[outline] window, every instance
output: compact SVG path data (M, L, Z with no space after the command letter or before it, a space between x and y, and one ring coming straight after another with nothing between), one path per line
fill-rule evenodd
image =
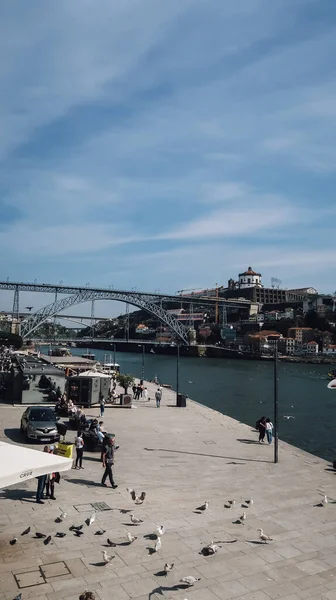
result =
M250 283L251 281L251 279L249 278L247 278L247 282Z

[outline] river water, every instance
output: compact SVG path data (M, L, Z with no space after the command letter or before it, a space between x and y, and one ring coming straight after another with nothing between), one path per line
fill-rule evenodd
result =
M247 424L254 425L257 419L263 415L269 416L273 422L273 364L266 362L202 358L190 358L180 357L180 392L205 405ZM335 427L336 391L328 389L326 375L331 366L283 363L279 363L278 369L279 391L279 437L285 441L328 460L336 459ZM156 374L161 383L171 384L176 389L176 361L175 357L150 354L145 354L145 379L152 380ZM134 353L116 352L116 360L120 365L121 372L130 373L137 377L141 377L142 369L142 354ZM93 349L96 359L100 361L104 361L105 351ZM71 349L73 354L82 354L84 349Z

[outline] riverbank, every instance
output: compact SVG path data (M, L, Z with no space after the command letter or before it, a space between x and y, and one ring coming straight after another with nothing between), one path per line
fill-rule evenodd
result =
M23 599L33 597L42 600L77 600L80 593L87 589L95 591L97 600L145 600L162 597L193 600L260 600L320 598L333 600L336 587L335 575L336 553L335 505L330 503L325 509L315 507L325 493L334 500L334 473L328 470L328 463L280 441L279 465L272 464L273 450L272 446L258 444L255 431L250 427L190 400L185 408L175 408L174 391L164 390L161 408L156 408L153 400L147 403L136 402L137 408L125 411L106 408L104 418L106 428L116 432L119 449L116 454L115 479L119 486L116 490L99 486L102 470L98 454L84 453L84 471L71 471L65 474L56 490L57 502L47 500L42 507L32 502L37 482L32 480L2 491L0 507L0 561L1 599L10 600L20 592L18 581L22 584ZM0 406L1 423L6 423L6 432L14 432L23 409ZM75 536L68 530L71 524L79 525L93 512L92 504L103 503L106 510L98 510L95 524L90 527L84 526L82 537ZM148 538L158 524L166 527L161 550L152 556L147 549L154 544ZM223 543L214 557L202 557L200 549L214 539ZM144 505L134 506L125 487L132 487L139 493L144 490L147 494ZM192 590L183 591L175 585L188 574L200 578ZM116 556L108 567L101 566L103 549ZM53 536L48 546L34 537L36 530ZM266 545L258 541L259 526L274 540ZM59 505L67 512L66 522L55 525ZM131 527L129 514L131 510L144 521L137 527ZM166 578L161 576L165 562L176 565ZM131 546L125 545L127 529L138 538ZM209 509L201 515L194 509L209 499ZM247 518L243 525L234 523L245 509ZM255 502L248 509L240 505L251 496ZM107 536L118 544L113 549L105 546ZM29 523L32 532L26 536L19 535ZM55 538L56 531L66 531L66 538ZM107 530L103 536L93 535L100 527ZM237 503L230 509L224 507L234 497ZM12 547L8 542L15 534L19 541ZM2 428L0 438L9 441ZM92 409L90 416L97 416L97 409ZM155 387L148 384L151 397Z

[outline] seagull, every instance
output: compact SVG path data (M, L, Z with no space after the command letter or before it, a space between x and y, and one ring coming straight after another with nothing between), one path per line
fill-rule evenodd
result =
M15 545L17 542L17 538L15 537L11 540L10 541L10 545Z
M216 544L212 541L211 543L206 546L202 548L201 553L202 554L205 556L209 556L214 554L222 547Z
M126 533L127 539L130 542L128 543L133 543L137 538L137 537L133 535L129 532Z
M139 504L138 505L143 503L146 497L146 492L142 492L140 496L136 496L134 489L128 488L126 488L126 492L127 490L130 494L132 499L135 503L135 504Z
M105 563L105 565L107 565L116 557L113 555L107 555L106 550L102 551L103 558Z
M241 521L245 521L247 517L246 513L244 511L240 518Z
M107 544L111 547L116 547L117 544L113 542L113 541L108 538L107 540Z
M264 534L263 529L259 528L258 530L260 533L260 539L265 543L267 543L267 541L271 541L274 539Z
M327 495L324 495L323 499L322 500L322 505L325 506L328 504L328 500Z
M20 534L23 536L29 534L31 528L29 527Z
M143 520L139 518L138 518L134 516L136 515L132 514L130 516L131 521L134 525L138 525L143 522Z
M249 498L251 499L245 501L245 502L247 505L252 506L254 502L252 498Z
M195 509L198 511L203 511L207 510L209 505L209 501L205 501L203 505L202 505Z
M230 506L232 507L234 506L236 502L235 498L232 498L234 499L228 501L228 504L232 505Z
M171 572L174 566L174 563L168 564L170 563L166 563L164 566L164 570L166 575L170 572Z
M66 519L67 517L67 513L65 512L61 509L60 508L61 512L61 513L59 517L62 521Z
M93 512L91 516L88 520L88 526L92 525L95 521L96 517L96 512Z
M158 552L161 548L162 545L161 538L158 536L155 544L153 550L153 552Z
M158 536L157 537L164 535L165 531L165 529L163 525L156 527L156 532L154 533Z
M49 544L51 540L51 536L50 535L45 539L44 540L44 544L47 545Z
M193 586L196 582L200 580L202 578L196 578L193 576L187 576L180 579L180 583L181 583L189 587Z
M102 535L106 533L106 530L100 529L101 530L97 530L95 533L95 535Z
M57 532L55 535L55 537L62 538L66 536L66 533L62 532Z
M38 532L36 532L35 537L39 539L41 539L46 538L46 535L42 533Z

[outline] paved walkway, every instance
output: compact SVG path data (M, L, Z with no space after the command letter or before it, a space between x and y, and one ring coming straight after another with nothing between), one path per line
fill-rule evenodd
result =
M227 600L234 598L249 600L288 600L311 599L336 600L336 510L335 475L324 461L280 442L278 465L272 464L273 447L256 443L257 435L251 428L196 403L188 402L187 408L175 408L175 393L165 390L161 409L156 409L154 399L148 403L138 402L133 410L106 407L104 422L108 431L116 431L119 448L116 457L115 474L118 490L100 487L102 468L98 454L85 454L84 471L69 470L57 488L57 499L38 506L34 501L36 480L0 492L0 600L13 599L21 590L23 599L34 598L41 600L75 600L85 588L94 591L98 600L147 600L164 597L179 600ZM0 406L1 422L7 428L0 438L20 441L17 433L22 407ZM112 510L98 511L95 525L83 527L84 535L76 538L68 529L71 524L80 525L92 512L92 503L105 503ZM159 553L150 556L148 548L154 542L146 538L159 523L167 527ZM215 556L205 558L198 553L211 540L223 540L222 547ZM145 490L148 496L142 506L134 506L125 487L134 487L137 493ZM187 574L201 578L192 589L182 590L175 586ZM244 512L241 503L252 496L254 505L246 509L247 519L243 525L232 523ZM46 546L32 535L37 531L52 535L52 542ZM101 564L103 548L116 556L108 567ZM258 539L259 526L275 540L262 545ZM130 525L130 509L144 521L138 528ZM63 525L54 523L60 507L69 514ZM175 562L174 570L165 577L161 573L165 562ZM203 514L195 514L195 508L208 499L210 508ZM131 546L126 545L126 530L139 537ZM331 501L326 507L315 507L325 492ZM119 544L116 548L105 548L107 536ZM230 510L223 506L233 497L237 503ZM104 536L94 535L99 527L108 530ZM62 539L53 537L58 530L68 534ZM25 536L19 535L29 524L32 532ZM16 546L8 545L13 536L19 537ZM154 397L154 386L150 386L150 395ZM97 416L99 410L95 409L90 413Z

